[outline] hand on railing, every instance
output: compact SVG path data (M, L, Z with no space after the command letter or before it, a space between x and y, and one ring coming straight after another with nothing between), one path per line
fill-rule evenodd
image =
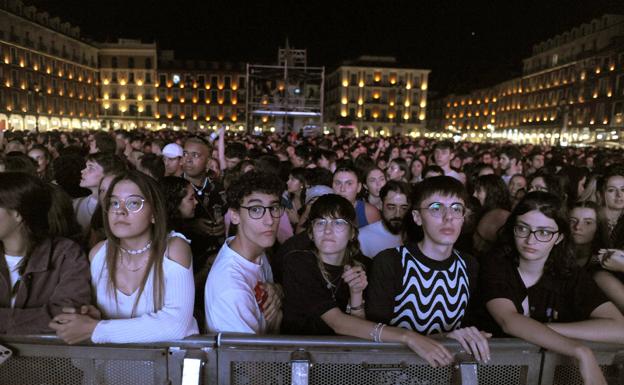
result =
M441 343L430 338L411 331L407 331L407 336L405 340L406 345L419 356L428 362L433 367L438 367L450 365L454 360L452 353L445 347Z
M75 308L63 308L64 313L53 318L49 325L50 328L56 331L57 336L69 344L73 344L90 339L101 317L101 314L98 309L91 305L85 305L80 308L80 314L77 313Z
M473 355L479 362L486 363L491 359L488 339L492 337L492 334L481 331L474 327L467 327L454 330L446 335L447 337L458 341L466 352Z
M583 379L584 385L608 385L591 349L587 347L583 346L577 349L575 356L579 362L579 370Z

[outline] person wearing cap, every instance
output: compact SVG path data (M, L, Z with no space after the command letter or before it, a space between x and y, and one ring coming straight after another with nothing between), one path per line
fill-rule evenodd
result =
M162 150L163 160L165 167L165 176L182 176L183 171L182 166L183 148L179 145L175 143L168 143Z

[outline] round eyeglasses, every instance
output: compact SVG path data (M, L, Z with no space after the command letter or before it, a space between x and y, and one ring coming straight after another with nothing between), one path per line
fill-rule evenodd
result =
M560 232L544 229L531 230L529 226L518 224L514 226L514 235L519 238L528 238L533 234L536 240L540 242L548 242L552 240L555 234L557 234Z
M466 209L464 205L460 203L454 203L449 206L445 206L445 205L439 202L432 202L429 206L425 207L420 207L421 210L426 210L433 217L438 218L442 218L446 216L447 211L450 211L452 217L456 219L464 218L466 211Z
M312 224L313 230L319 232L325 231L328 225L337 233L341 233L351 226L349 222L344 219L339 218L337 219L332 219L318 218L314 220L313 219Z
M241 206L239 207L248 210L250 218L255 219L261 219L265 214L266 210L269 210L270 216L273 218L279 218L283 215L284 211L284 207L279 205L269 206L267 207L259 205L252 206Z
M132 195L125 199L121 199L116 197L111 197L105 206L105 211L116 211L121 210L123 206L128 213L136 213L142 210L144 206L145 200L142 196Z

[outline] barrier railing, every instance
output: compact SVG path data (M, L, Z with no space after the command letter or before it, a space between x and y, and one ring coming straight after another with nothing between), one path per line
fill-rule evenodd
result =
M0 336L0 357L9 350L13 353L0 366L0 385L61 384L99 384L124 385L145 384L164 385L217 384L232 385L255 384L337 384L341 385L358 384L461 385L491 384L496 385L525 385L582 384L578 369L572 360L550 352L545 352L536 346L514 339L495 339L490 342L492 360L486 364L478 364L452 340L440 340L444 345L456 354L456 363L451 367L433 368L401 344L379 343L343 337L305 337L220 334L216 335L195 336L182 340L153 344L103 345L83 344L68 346L54 336ZM624 384L624 347L615 345L593 344L593 348L610 384Z

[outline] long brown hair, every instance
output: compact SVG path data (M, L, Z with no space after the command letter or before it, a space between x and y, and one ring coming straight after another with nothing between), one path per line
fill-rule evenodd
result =
M164 281L163 260L167 245L167 227L165 202L161 191L156 181L152 178L138 171L129 171L116 176L111 183L104 199L104 207L108 207L114 187L121 181L129 181L137 185L145 199L145 204L151 207L154 220L151 226L151 238L152 244L145 272L142 278L132 313L134 315L140 298L151 271L154 272L154 284L153 291L154 311L161 309L164 304ZM108 210L103 216L104 228L108 243L106 251L106 262L109 275L108 289L109 293L113 293L117 302L116 290L117 286L116 277L118 259L120 254L120 240L112 233L108 217Z

